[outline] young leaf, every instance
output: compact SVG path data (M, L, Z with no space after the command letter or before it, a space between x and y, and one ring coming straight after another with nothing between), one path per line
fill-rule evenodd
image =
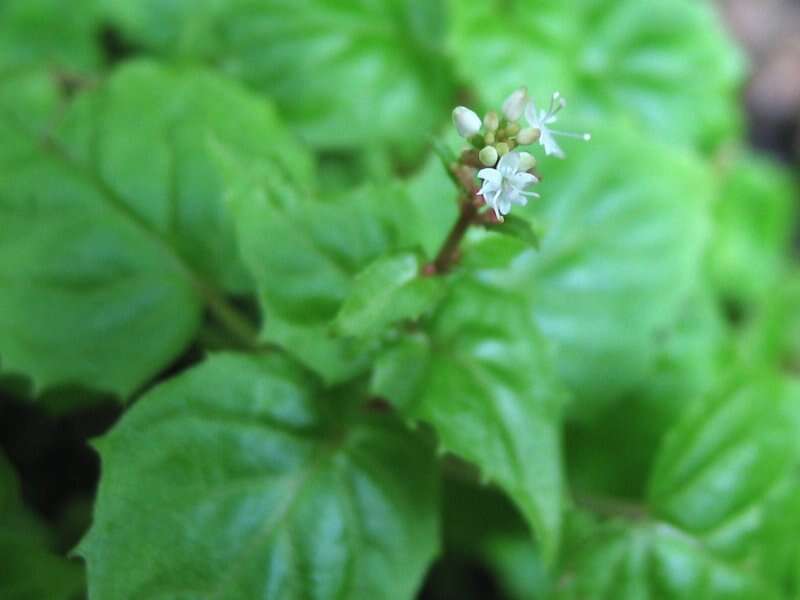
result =
M659 139L692 144L712 145L736 132L739 124L738 90L743 78L742 62L709 3L687 0L653 3L636 0L542 0L532 4L524 0L486 1L452 0L454 29L451 42L460 75L469 82L487 106L499 106L514 89L526 84L540 109L546 109L552 93L558 89L578 113L590 118L593 124L623 116Z
M367 369L369 356L377 341L373 338L356 339L336 336L333 323L353 289L355 277L383 254L412 246L416 212L399 186L369 185L321 199L305 186L289 180L267 160L250 169L228 147L219 146L218 159L228 177L230 211L237 225L241 252L256 283L260 303L266 318L262 335L264 339L283 346L299 360L331 382L340 382ZM375 328L375 323L364 323L362 332Z
M552 598L558 600L694 600L777 600L783 596L746 569L727 564L710 553L695 539L665 524L612 522L598 527L595 532L576 546L577 552L571 556Z
M76 561L70 561L58 555L49 548L48 532L23 506L20 496L18 483L10 465L4 456L0 455L0 554L2 561L0 572L0 596L5 600L76 600L82 597L84 589L84 579L81 567Z
M403 253L384 257L376 260L355 277L351 293L345 300L333 323L334 328L342 335L355 336L376 335L381 333L385 327L394 322L405 319L416 319L431 308L443 295L444 285L440 278L421 276L421 264L415 253Z
M358 0L312 0L300 3L288 3L283 0L236 0L224 3L208 0L176 3L172 0L103 0L111 19L132 39L167 55L184 55L216 62L226 73L242 79L277 102L288 121L312 144L326 148L358 147L377 140L411 152L420 149L436 126L446 119L453 82L443 51L444 13L443 0L381 0L369 2Z
M378 359L373 378L372 390L393 402L404 416L433 424L443 448L477 465L485 479L496 483L512 498L537 535L547 558L552 558L558 545L561 518L562 476L560 441L560 416L563 393L554 375L547 348L522 297L488 283L489 274L477 269L457 281L435 316L427 332L405 339ZM468 251L479 261L484 254L480 245Z
M347 398L324 396L305 374L282 359L219 355L145 395L109 434L95 443L104 462L93 527L77 550L88 562L90 596L100 598L224 598L236 600L314 597L322 599L344 598L411 599L438 547L437 469L431 452L390 417L348 417Z
M39 118L39 106L56 107L42 79L30 80L16 100L10 91L0 96L0 131L4 133L0 180L0 279L4 281L0 302L0 358L5 369L30 375L40 388L60 384L76 384L128 396L172 360L194 335L204 305L227 317L224 291L239 292L251 287L233 240L233 229L223 209L221 180L207 145L211 137L259 159L279 156L286 175L302 179L309 166L266 104L227 82L200 70L176 70L141 62L128 64L97 89L82 94L67 109L56 130L42 130L44 122L55 123L55 118ZM35 106L37 118L29 122L26 111L36 90L42 98Z
M496 225L490 226L488 229L495 232L515 238L532 247L538 250L542 236L532 222L516 215L509 214L504 217L504 222Z

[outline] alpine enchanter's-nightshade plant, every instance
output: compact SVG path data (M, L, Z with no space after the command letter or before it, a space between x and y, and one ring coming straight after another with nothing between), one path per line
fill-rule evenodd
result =
M556 115L565 105L565 101L557 91L552 96L548 111L538 111L526 88L521 87L510 94L501 107L502 117L495 111L490 111L482 118L468 107L458 106L452 112L453 123L460 136L466 139L471 147L463 150L456 162L448 160L447 169L462 191L460 200L461 214L436 259L429 267L429 272L445 271L457 257L460 240L472 223L492 227L502 224L514 205L525 206L529 197L541 197L529 188L541 181L535 170L537 162L533 155L519 149L539 142L547 155L565 158L564 154L553 137L559 135L578 138L587 141L592 137L588 134L573 134L553 130L549 126L556 121ZM528 127L522 127L519 121L524 115L528 123ZM483 183L479 188L476 184L476 179Z

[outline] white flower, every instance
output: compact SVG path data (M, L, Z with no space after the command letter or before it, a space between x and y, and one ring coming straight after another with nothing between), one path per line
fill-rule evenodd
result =
M512 122L519 120L523 113L528 100L527 88L523 87L514 91L503 103L502 110L507 119Z
M479 171L477 177L483 180L483 185L477 194L482 195L487 205L493 209L498 219L502 221L502 216L509 213L512 205L526 205L530 196L539 197L539 195L533 192L524 191L526 187L539 182L535 176L520 169L521 155L516 152L510 152L501 158L496 168L486 168Z
M468 139L479 132L482 124L480 117L473 111L463 106L458 106L453 110L452 115L453 122L460 136Z
M565 100L560 96L559 92L555 92L551 99L550 107L546 110L537 110L534 102L532 99L525 110L525 116L530 125L540 131L539 143L544 147L546 155L554 155L563 159L565 155L558 144L555 139L557 135L582 139L587 141L591 139L591 134L580 134L558 131L549 127L550 124L555 123L557 119L556 115L566 104Z

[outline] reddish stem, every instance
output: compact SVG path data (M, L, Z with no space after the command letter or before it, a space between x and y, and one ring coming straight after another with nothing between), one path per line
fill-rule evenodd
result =
M458 219L451 230L436 257L428 270L436 274L445 272L451 267L458 257L459 245L470 225L474 223L477 216L479 205L467 196L463 196L460 205L460 214Z

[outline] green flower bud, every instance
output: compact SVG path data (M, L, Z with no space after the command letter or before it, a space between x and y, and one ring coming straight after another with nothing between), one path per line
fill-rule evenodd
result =
M504 142L503 142L496 144L496 150L499 156L502 156L506 154L510 151L510 148L508 144Z
M494 146L486 146L480 151L479 156L479 160L484 166L491 167L495 165L498 159L498 153Z
M534 143L539 140L541 135L541 131L537 128L533 127L527 127L519 132L516 139L518 143L522 145L526 145Z
M527 152L520 152L519 171L528 171L536 166L537 162L534 156Z
M490 111L485 115L483 120L483 124L487 132L494 132L498 129L500 121L498 114L494 111Z

